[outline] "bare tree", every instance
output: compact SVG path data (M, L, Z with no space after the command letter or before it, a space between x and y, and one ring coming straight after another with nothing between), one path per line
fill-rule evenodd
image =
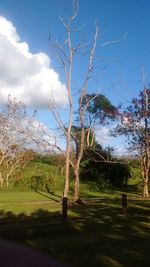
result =
M69 186L69 169L71 164L74 171L74 201L80 201L79 178L79 172L81 159L82 159L85 142L85 136L86 132L85 127L85 114L88 106L93 99L88 100L85 106L83 103L87 92L89 81L93 78L95 59L95 55L97 43L99 32L99 27L95 22L95 31L93 40L89 44L83 42L83 37L79 43L74 42L74 34L76 34L83 28L74 28L74 22L78 15L78 2L73 0L73 13L66 22L64 19L60 18L60 22L62 23L66 35L63 41L53 41L51 36L50 40L53 50L59 63L62 67L65 75L66 85L68 97L68 119L67 123L63 122L59 113L56 105L54 99L52 99L49 106L50 110L53 114L56 121L66 138L65 161L66 159L65 168L65 178L64 185L63 198L67 198L68 194ZM86 69L81 86L79 86L80 89L75 88L73 80L74 66L74 61L78 53L83 51L88 44L88 51L86 55ZM76 97L76 93L78 96L79 102L78 112L79 116L80 134L80 145L78 142L78 146L76 150L76 155L72 161L71 155L72 153L72 140L76 138L76 134L73 130L73 112L75 111L76 107L73 106L74 104L73 97ZM76 102L75 106L77 106Z
M8 187L10 178L19 167L23 168L26 164L32 157L30 152L32 148L33 142L33 136L35 140L35 132L33 128L34 116L29 117L27 115L25 106L20 102L18 102L14 99L13 101L9 96L8 102L6 106L4 111L0 113L0 184L2 187L5 182Z

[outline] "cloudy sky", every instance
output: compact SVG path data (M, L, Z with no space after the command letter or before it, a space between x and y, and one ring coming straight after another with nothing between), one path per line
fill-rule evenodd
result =
M18 34L17 30L11 21L4 16L0 16L0 96L1 94L0 102L2 103L7 101L8 95L11 95L11 97L15 97L22 102L28 106L39 106L43 107L48 104L48 100L51 96L51 95L55 97L56 102L61 103L65 103L67 98L65 84L60 82L59 75L55 70L51 68L51 61L47 54L43 52L35 53L31 53L29 44L23 40L21 38Z
M58 21L58 16L67 17L70 13L72 0L29 0L0 0L0 104L6 103L9 94L31 107L39 109L39 117L42 123L46 123L49 128L53 122L46 108L51 98L55 98L56 102L64 106L67 102L67 97L65 84L65 80L61 71L56 64L53 54L50 48L48 37L50 32L55 36L62 36L62 29ZM149 9L150 11L150 2L141 0L104 0L79 0L79 16L78 25L82 25L84 21L88 25L84 33L89 41L93 31L93 25L96 18L98 22L102 33L102 39L101 44L114 40L119 40L118 44L106 46L99 46L99 54L103 62L102 67L107 67L107 74L102 76L101 73L97 72L97 82L90 83L89 94L98 88L111 100L114 105L121 103L127 105L132 97L136 95L142 87L141 78L141 69L143 65L145 69L147 84L150 80L150 62L149 58L150 52L150 30L148 26L150 22ZM118 150L122 150L123 145L121 139L116 140L109 137L109 133L108 128L103 127L99 136L99 140L106 145L109 143L113 144ZM79 57L74 68L74 81L79 85L82 80L85 61ZM65 109L63 116L65 119ZM76 100L75 94L73 99Z

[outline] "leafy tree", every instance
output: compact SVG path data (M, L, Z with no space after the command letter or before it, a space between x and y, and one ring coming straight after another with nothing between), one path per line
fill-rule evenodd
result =
M99 125L106 123L108 123L108 121L116 118L117 110L105 96L100 94L87 94L83 97L80 109L84 110L84 119L81 125L80 115L81 111L79 110L77 121L77 124L72 126L71 137L74 144L73 149L73 153L72 157L74 176L74 192L75 190L74 199L75 201L79 200L80 196L79 188L80 166L82 161L82 165L84 164L83 162L84 152L90 151L90 150L95 153L99 154L99 159L105 160L102 154L104 154L100 145L99 148L97 143L96 145L95 136L95 132L94 130L96 122Z
M117 126L116 131L118 134L122 134L126 136L127 138L130 150L135 154L135 153L141 157L141 169L143 180L143 197L147 198L148 197L149 197L148 187L149 183L150 165L150 89L145 89L141 91L138 98L133 98L131 102L131 105L126 108L123 112L121 118L121 123Z
M107 119L107 124L109 120L115 120L118 113L118 110L110 101L105 95L101 94L87 94L84 99L84 107L88 102L89 104L87 108L86 116L88 124L93 123L96 121L100 123L100 124L105 123Z

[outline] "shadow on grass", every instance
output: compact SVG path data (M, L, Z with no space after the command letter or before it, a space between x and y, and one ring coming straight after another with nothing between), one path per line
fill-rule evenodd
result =
M83 267L88 265L88 267L98 267L102 266L111 267L121 266L128 267L148 267L150 262L149 245L150 232L149 215L149 211L148 207L149 201L131 201L129 204L128 212L127 216L122 215L119 199L115 198L114 200L110 199L101 199L99 203L83 206L71 206L69 212L70 213L68 221L64 226L61 221L61 214L58 212L50 212L40 209L28 216L22 213L18 215L16 215L10 212L0 211L0 234L1 238L12 240L29 245L38 250L43 251L62 261L69 263L72 266Z
M59 203L60 202L62 197L50 191L43 191L43 192L36 189L35 188L35 193L36 193L45 197L55 202ZM60 200L56 199L56 198L60 198L58 199ZM53 197L57 197L55 198Z

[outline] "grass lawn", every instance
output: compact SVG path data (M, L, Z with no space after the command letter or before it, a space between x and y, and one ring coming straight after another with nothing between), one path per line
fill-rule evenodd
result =
M69 219L65 226L61 223L61 209L59 196L51 195L40 195L33 192L18 192L4 193L0 193L0 234L1 238L12 240L25 244L32 247L37 250L42 251L53 256L63 262L67 262L69 266L85 267L83 266L94 267L99 267L103 266L110 267L150 267L150 200L146 200L134 195L129 195L128 212L126 216L122 214L121 205L121 193L105 194L97 193L91 196L96 200L88 201L86 206L71 206L69 209Z

